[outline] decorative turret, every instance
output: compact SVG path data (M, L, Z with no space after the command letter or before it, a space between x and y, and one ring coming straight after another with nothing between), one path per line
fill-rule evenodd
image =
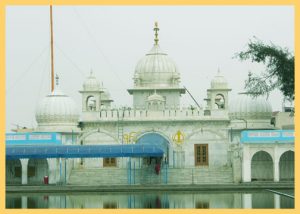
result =
M83 90L79 91L82 95L82 110L83 112L87 112L100 111L100 109L105 108L110 108L112 100L108 91L101 85L99 80L95 76L93 71L91 70L90 74L84 82L83 85Z
M207 89L207 98L205 99L207 102L207 110L220 109L228 110L228 92L232 90L228 87L228 84L224 76L222 75L221 74L220 69L218 69L218 72L216 76L212 79L211 84L211 88L209 89Z

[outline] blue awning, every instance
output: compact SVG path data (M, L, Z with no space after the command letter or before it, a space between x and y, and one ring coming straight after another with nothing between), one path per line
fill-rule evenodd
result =
M6 146L6 159L8 160L26 158L40 159L45 158L79 158L108 157L159 157L163 156L164 151L159 147L155 145L145 144L133 144L129 145L84 145L80 146L76 145L52 145L44 146L46 145L24 146Z

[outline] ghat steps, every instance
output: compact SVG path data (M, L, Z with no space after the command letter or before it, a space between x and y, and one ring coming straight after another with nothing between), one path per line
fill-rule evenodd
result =
M137 184L214 184L233 183L232 167L213 167L185 168L169 168L167 169L163 166L159 174L158 175L155 173L154 166L142 168L128 170L130 169L109 168L87 169L73 169L69 178L68 184L75 185L116 185Z

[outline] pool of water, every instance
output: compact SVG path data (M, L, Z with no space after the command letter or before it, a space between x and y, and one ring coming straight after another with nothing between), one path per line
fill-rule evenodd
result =
M150 192L128 193L79 193L77 192L65 194L45 193L24 194L10 193L6 194L6 208L106 208L115 209L142 208L146 209L151 208L163 208L167 209L186 208L201 208L205 209L230 208L294 208L294 199L289 197L277 194L264 190L259 191L237 192L224 191L222 192L167 192ZM294 195L294 190L277 190L290 195Z

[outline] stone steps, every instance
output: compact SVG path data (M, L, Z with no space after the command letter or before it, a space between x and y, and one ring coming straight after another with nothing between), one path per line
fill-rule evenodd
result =
M168 169L168 183L173 184L189 184L193 183L195 184L216 183L232 183L233 181L232 168L228 167L221 167L217 168L198 168L172 169Z
M148 168L135 169L131 169L131 172L127 169L112 168L90 169L73 169L69 179L68 184L81 185L116 185L137 184L165 184L167 180L167 184L207 184L218 183L222 184L229 183L233 183L233 176L231 167L202 168L169 168L166 170L163 166L158 176L155 172L154 167L146 167Z
M110 169L104 168L106 169L73 169L69 178L68 184L87 185L102 185L119 184L123 184L123 185L127 184L127 169L118 169L108 168Z

